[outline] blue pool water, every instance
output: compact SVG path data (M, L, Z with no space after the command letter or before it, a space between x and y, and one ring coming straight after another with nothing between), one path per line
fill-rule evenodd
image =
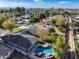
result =
M53 55L54 55L54 49L50 47L38 47L35 49L35 53L42 53L46 55L44 56Z

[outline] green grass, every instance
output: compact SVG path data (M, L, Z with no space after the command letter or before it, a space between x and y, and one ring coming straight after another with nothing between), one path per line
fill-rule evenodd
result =
M11 33L11 31L8 31L6 34L5 32L6 35L18 32L22 31L22 29L20 28L13 28Z
M7 31L7 33L5 33L6 35L18 32L22 31L22 29L20 28L16 28L12 29L12 33L11 31Z
M7 31L5 34L7 35L13 33L11 31Z
M34 26L34 24L30 24L27 26Z
M13 29L12 30L13 34L14 33L22 31L22 29L20 28L15 28Z

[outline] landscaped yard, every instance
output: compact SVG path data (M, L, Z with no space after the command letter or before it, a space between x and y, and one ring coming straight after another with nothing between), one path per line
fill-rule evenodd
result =
M46 37L43 36L39 38L39 41L44 44L48 43L52 45L52 49L53 47L55 51L55 55L57 58L61 58L65 51L64 52L65 46L65 36L44 36Z
M20 28L15 28L13 29L12 30L13 34L14 33L22 31L22 29Z
M5 33L6 35L18 32L22 31L22 29L20 28L13 28L11 33L11 31L8 31Z
M34 26L34 24L30 24L27 26Z

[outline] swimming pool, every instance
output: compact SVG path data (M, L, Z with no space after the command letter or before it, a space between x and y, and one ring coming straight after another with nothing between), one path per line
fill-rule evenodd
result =
M54 55L55 52L54 49L49 46L47 47L37 47L34 52L37 53L42 53L46 56L50 55Z

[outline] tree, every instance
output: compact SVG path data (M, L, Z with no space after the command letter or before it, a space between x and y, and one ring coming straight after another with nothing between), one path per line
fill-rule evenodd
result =
M23 6L21 9L22 16L23 15L25 14L25 10L26 10Z
M64 11L63 14L65 16L69 16L71 14L67 11Z
M29 22L31 23L35 23L41 21L44 17L45 19L45 14L43 13L38 13L33 17L31 18Z
M40 30L38 31L37 32L37 33L43 42L45 40L47 35L46 34L44 31Z
M20 16L25 14L25 8L24 7L20 8L22 7L16 7L15 10L16 16Z
M53 47L55 48L56 52L56 57L57 59L61 59L65 51L65 37L62 37L58 36L55 43L53 43Z
M39 12L38 14L37 12L36 18L37 16L39 20L40 18L40 22L44 17L45 19L45 14L41 12Z
M39 22L39 19L36 17L32 17L29 21L30 23L34 23Z
M12 30L15 26L15 20L11 18L9 18L9 19L4 21L3 23L3 27L10 30L12 33Z
M17 12L21 12L21 8L20 7L16 7L15 9Z
M21 8L20 7L16 7L15 10L15 15L17 16L21 16Z
M0 21L3 20L4 20L6 19L2 16L0 16Z
M0 13L4 13L4 10L0 10Z
M53 25L56 25L56 21L58 21L56 19L52 19L52 21L51 21Z
M55 29L54 28L50 28L49 31L49 35L52 35L50 34L55 33Z
M78 27L79 25L79 23L77 21L73 20L72 23L72 27Z
M48 17L49 15L49 11L47 9L45 12L44 10L45 17Z
M77 41L75 42L76 50L77 58L79 59L79 43Z
M0 28L2 28L2 24L5 20L6 19L2 16L0 16Z

